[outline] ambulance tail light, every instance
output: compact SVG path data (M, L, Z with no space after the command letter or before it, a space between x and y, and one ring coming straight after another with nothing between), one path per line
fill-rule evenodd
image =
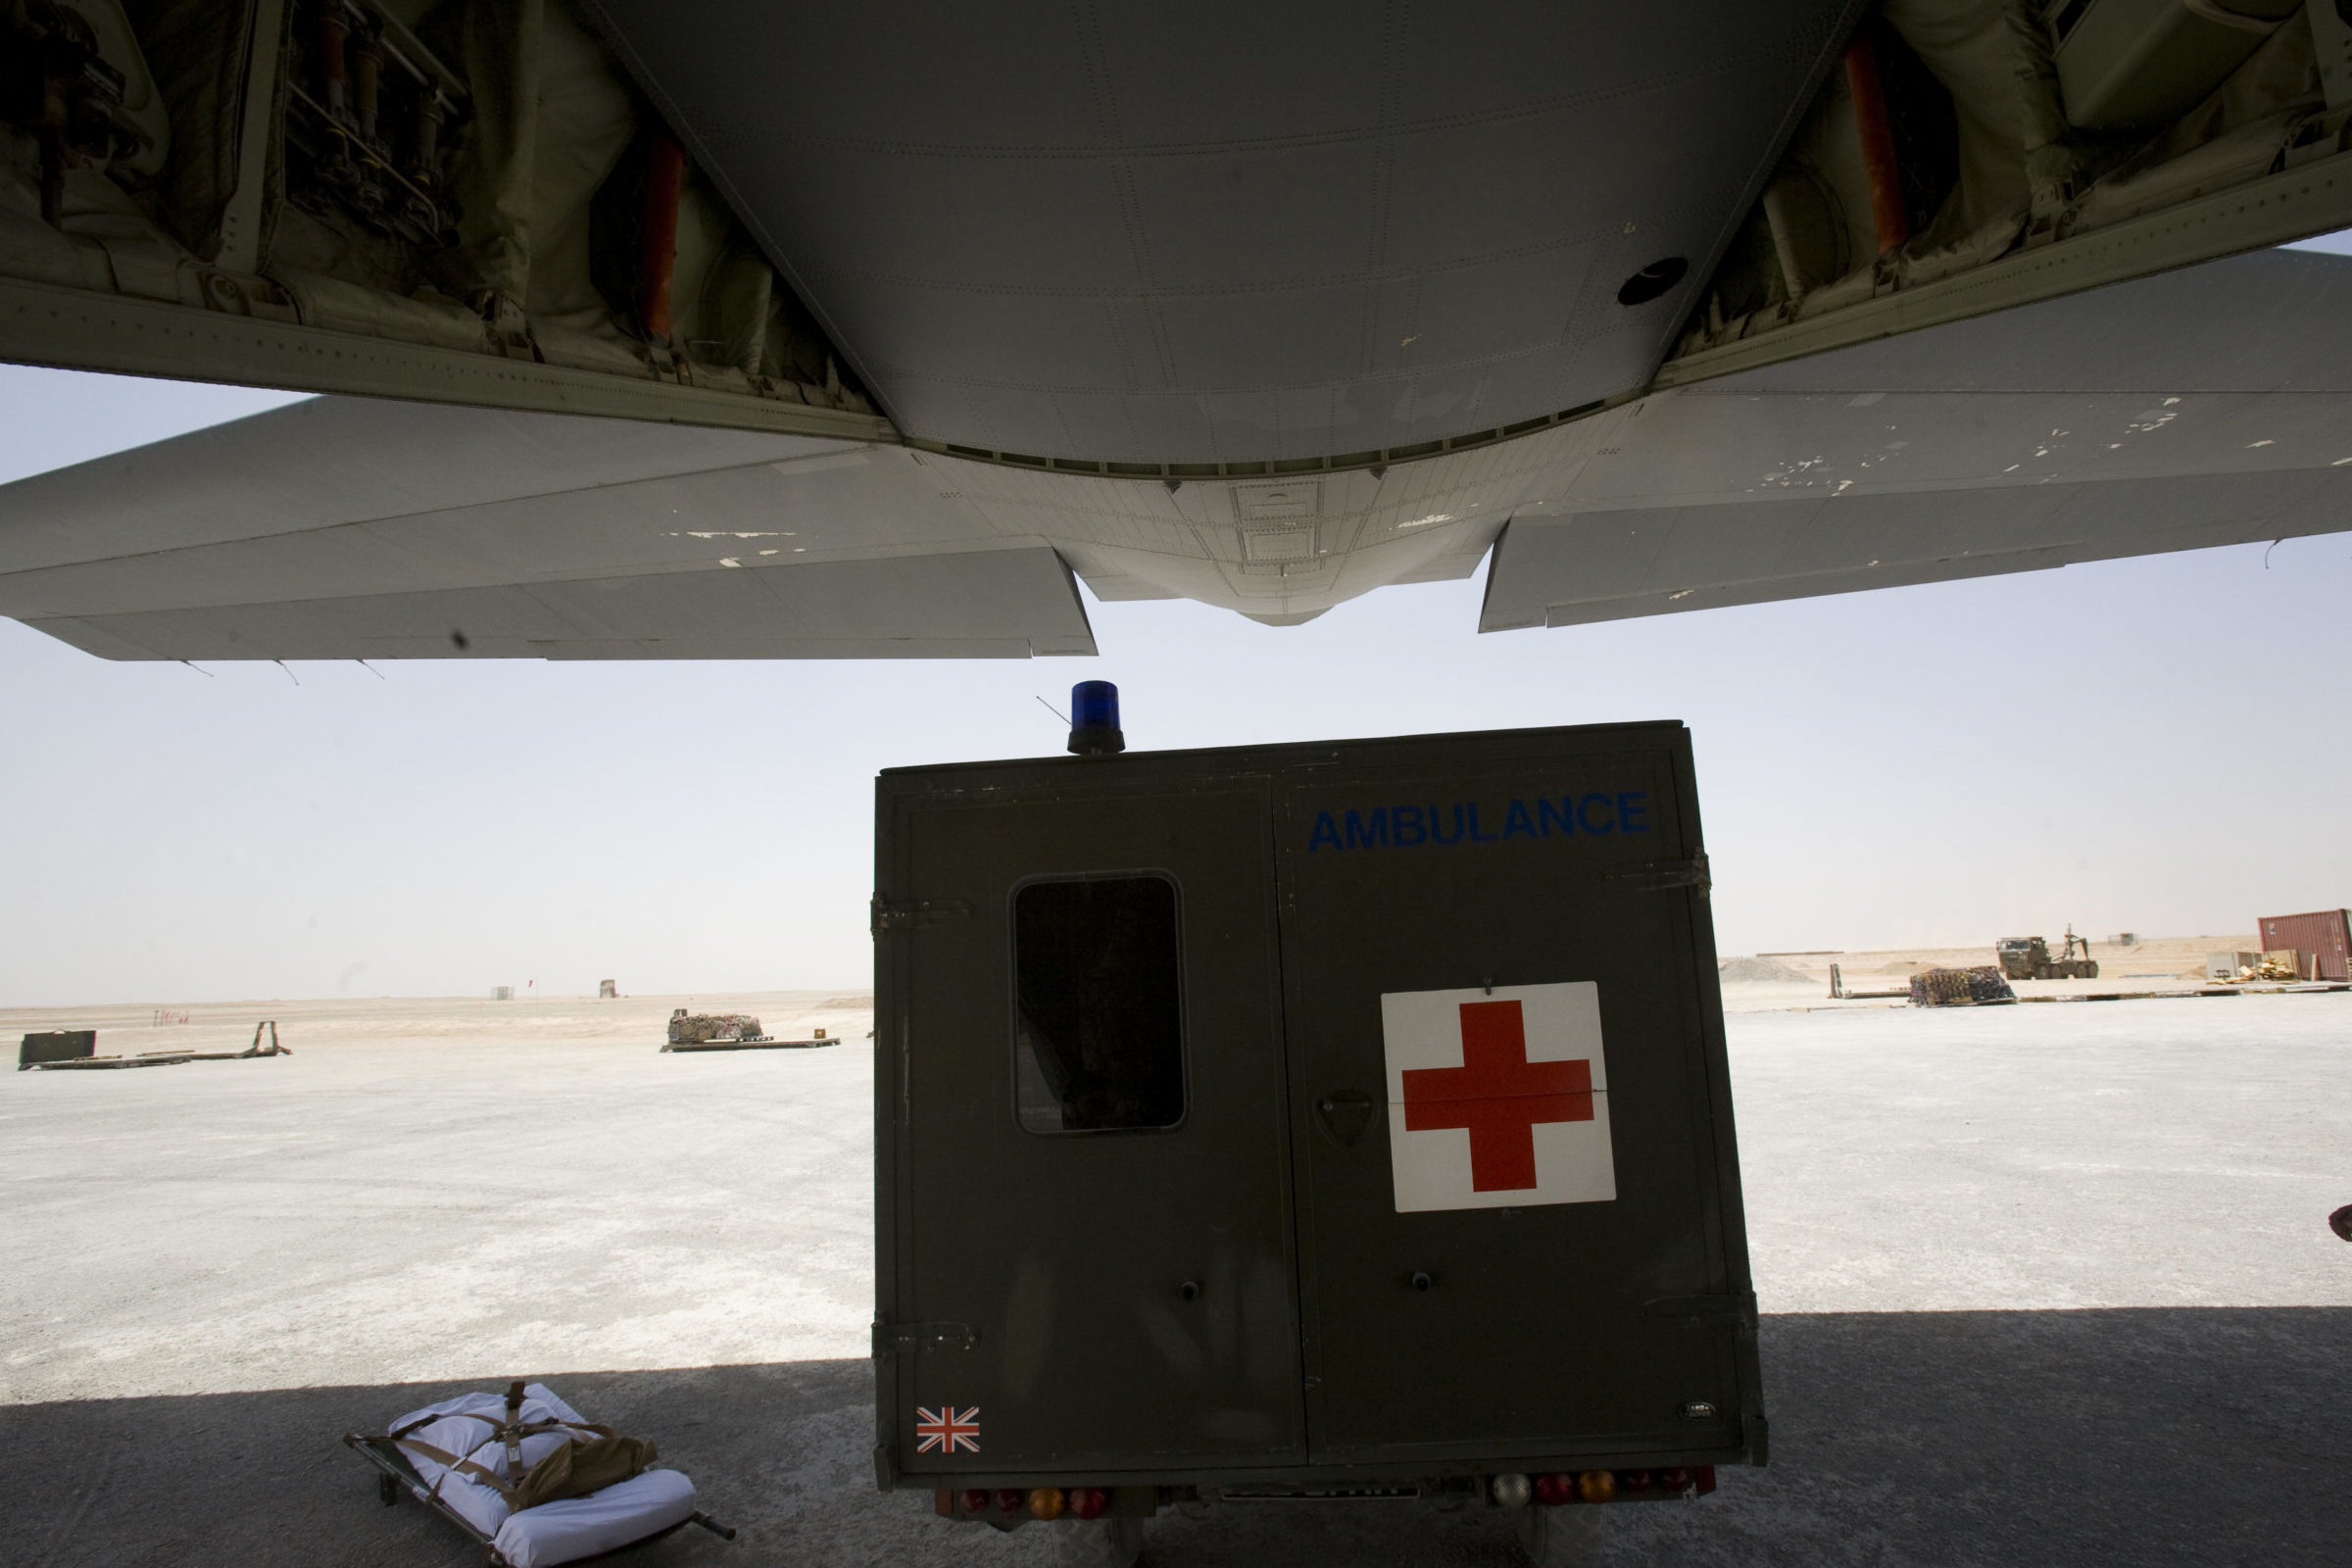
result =
M1070 1489L1067 1494L1068 1513L1080 1520L1098 1519L1107 1506L1108 1496L1103 1489L1080 1486Z
M1027 1495L1021 1489L998 1489L994 1494L995 1504L999 1511L1007 1515L1019 1512L1026 1505Z
M1534 1502L1551 1507L1573 1503L1602 1503L1634 1497L1702 1495L1715 1490L1714 1467L1631 1469L1615 1471L1548 1472L1530 1477Z
M986 1512L992 1497L988 1491L980 1489L965 1489L957 1494L957 1501L961 1512L971 1516Z

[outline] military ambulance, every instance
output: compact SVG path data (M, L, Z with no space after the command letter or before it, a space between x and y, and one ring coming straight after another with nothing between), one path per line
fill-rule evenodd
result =
M976 1526L1050 1532L1062 1558L1124 1564L1158 1508L1286 1498L1419 1497L1509 1509L1532 1553L1601 1506L1690 1497L1713 1489L1717 1465L1764 1463L1767 1447L1721 1012L1689 732L1665 722L1125 755L1112 688L1081 684L1069 757L888 770L876 784L877 1481L929 1494L938 1515Z

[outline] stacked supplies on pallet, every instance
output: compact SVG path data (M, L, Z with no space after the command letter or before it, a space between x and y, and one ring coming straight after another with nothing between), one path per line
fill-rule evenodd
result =
M2016 1002L2016 995L1997 966L1984 965L1965 968L1932 968L1913 975L1910 981L1911 1002L1914 1005L1931 1006L1982 1004Z
M764 1038L760 1020L756 1016L737 1013L713 1014L691 1014L681 1008L674 1011L668 1025L668 1042L673 1045L696 1044L729 1041L757 1041Z

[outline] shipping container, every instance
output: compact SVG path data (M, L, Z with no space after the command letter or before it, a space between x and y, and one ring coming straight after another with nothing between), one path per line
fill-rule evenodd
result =
M2299 972L2307 979L2341 981L2352 980L2352 913L2341 908L2260 918L2256 924L2260 943L2265 950L2292 949L2300 956Z

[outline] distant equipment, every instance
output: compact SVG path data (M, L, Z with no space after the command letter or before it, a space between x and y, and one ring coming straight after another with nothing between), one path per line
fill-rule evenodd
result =
M127 1055L95 1054L96 1030L79 1031L57 1031L24 1035L20 1052L20 1070L110 1069L178 1064L195 1059L195 1054L185 1051L162 1051Z
M2272 982L2278 983L2304 981L2307 956L2291 948L2262 952L2208 955L2207 979L2209 983ZM2229 961L2232 959L2237 960L2233 968Z
M667 1042L662 1047L663 1053L804 1048L833 1044L819 1028L810 1039L777 1040L764 1033L759 1018L746 1014L693 1014L684 1008L677 1008L669 1020Z
M492 1000L499 1002L513 1001L514 993L514 988L510 985L500 985L493 988Z
M90 1058L95 1055L96 1030L28 1032L22 1037L19 1067L21 1071L53 1062Z
M668 1044L674 1047L728 1042L755 1042L766 1039L759 1018L746 1014L693 1014L684 1008L676 1008L670 1018L667 1033Z
M598 1000L617 1000L616 981L609 978L600 980Z
M279 1042L275 1020L263 1020L257 1024L251 1046L244 1053L230 1054L198 1054L198 1059L227 1059L231 1057L261 1057L292 1054L291 1050L282 1046ZM263 1046L263 1035L266 1030L269 1038L269 1045Z
M2267 956L2290 949L2294 956L2285 960L2301 979L2342 981L2352 978L2352 913L2341 908L2262 918L2256 923L2259 941Z
M668 1041L661 1048L663 1053L687 1053L746 1050L796 1049L829 1046L839 1042L827 1038L825 1029L816 1029L810 1039L777 1040L765 1034L758 1018L743 1014L692 1014L682 1007L674 1010L668 1026Z
M1839 964L1832 963L1830 967L1830 990L1829 995L1831 1000L1883 1000L1907 998L1912 994L1906 989L1886 989L1872 991L1849 991L1845 988Z
M111 1069L178 1064L195 1060L219 1060L290 1055L293 1052L279 1043L274 1020L258 1022L251 1047L241 1052L160 1051L127 1055L95 1054L96 1030L30 1033L24 1035L20 1053L20 1070ZM263 1044L265 1030L270 1042Z
M2043 937L2002 939L1996 946L1999 973L2009 980L2093 979L2099 976L2099 964L2091 958L2088 941L2072 933L2071 922L2065 934L2063 952L2054 959Z
M1987 965L1963 968L1932 968L1911 976L1909 995L1914 1005L1931 1006L1974 1005L2013 1004L2018 1000L1999 966Z

